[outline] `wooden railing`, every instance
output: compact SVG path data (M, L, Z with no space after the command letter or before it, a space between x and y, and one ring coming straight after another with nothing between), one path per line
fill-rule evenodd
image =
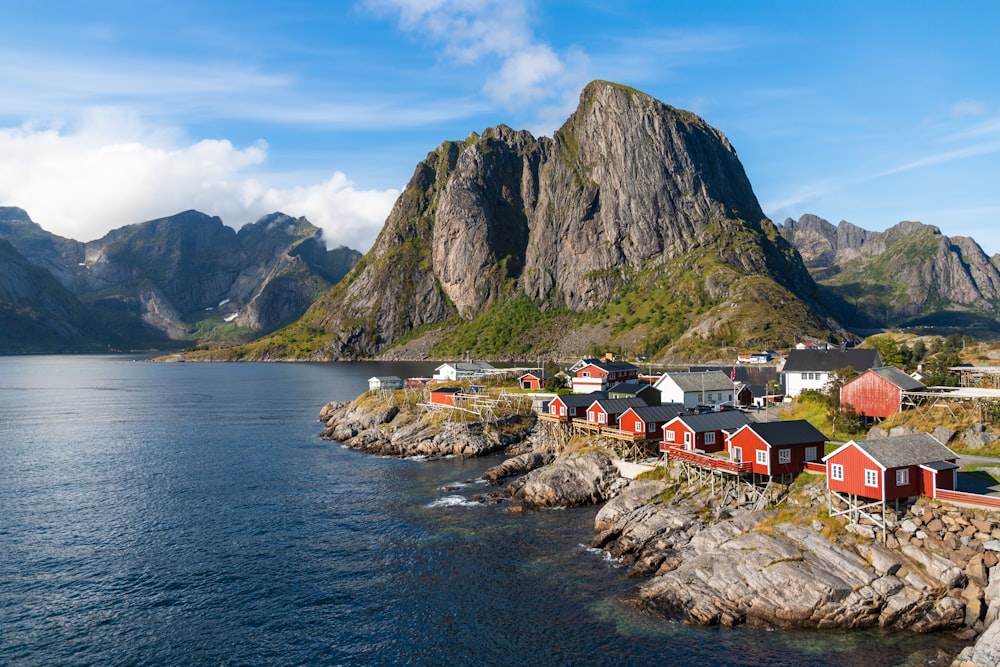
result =
M942 489L937 489L935 493L935 498L943 501L960 503L964 504L993 509L1000 509L1000 497L983 495L965 492Z
M805 470L813 473L826 474L826 464L821 462L805 462L804 468Z
M746 461L737 463L730 460L686 450L680 446L661 443L661 451L665 451L669 457L690 463L701 467L728 472L736 474L744 472L749 472L752 468L752 462Z

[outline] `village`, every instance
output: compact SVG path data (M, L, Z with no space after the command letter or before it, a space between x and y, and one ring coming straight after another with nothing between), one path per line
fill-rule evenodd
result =
M536 368L497 368L488 363L473 360L441 364L432 378L373 377L368 381L371 393L408 389L421 392L420 408L453 418L490 420L513 409L531 410L537 420L537 438L551 443L557 451L574 436L591 436L616 454L616 464L623 476L633 478L664 464L673 464L689 484L707 487L719 504L752 509L776 507L802 472L825 476L827 512L886 539L887 530L918 498L925 497L971 508L1000 509L1000 495L978 483L963 483L962 458L932 433L913 433L868 439L833 440L805 419L778 418L782 408L804 392L821 392L845 368L853 377L838 387L840 409L873 424L906 410L949 410L956 402L982 407L1000 402L1000 389L982 387L984 377L995 384L1000 368L965 366L950 369L962 379L959 387L925 386L921 372L909 374L894 366L884 366L877 349L838 347L803 343L788 352L780 366L770 365L774 352L741 355L730 367L694 367L681 371L643 373L640 365L608 357L584 357L561 372L552 373Z

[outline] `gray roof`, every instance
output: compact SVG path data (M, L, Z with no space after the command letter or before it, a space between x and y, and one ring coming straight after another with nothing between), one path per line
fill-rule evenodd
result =
M620 382L609 388L607 393L626 393L635 395L636 394L643 391L658 391L649 384L644 382L631 381L629 382Z
M730 377L720 371L708 371L696 373L665 373L683 392L718 391L732 390L734 385Z
M585 394L562 394L556 397L567 407L587 407L592 404L594 400L607 398L606 392L601 391Z
M847 350L833 349L809 350L790 350L782 372L829 372L848 367L852 367L860 373L871 368L878 366L880 362L877 350L856 348Z
M752 430L764 441L773 446L826 442L827 437L808 422L804 420L789 420L787 421L779 421L752 423L747 427Z
M694 432L723 431L733 431L751 422L741 411L730 410L728 411L703 413L701 414L681 415L677 417Z
M871 371L904 391L919 391L925 389L925 385L896 367L892 366L871 369Z
M403 381L400 377L396 376L376 376L369 379L369 381L373 380L377 380L382 383L402 383Z
M896 468L957 459L957 455L928 433L915 434L872 440L855 441L855 445L870 456L885 468Z
M643 407L648 407L646 401L640 398L629 398L617 399L600 398L590 402L597 402L607 413L620 414L630 408Z
M668 403L655 406L641 406L631 408L636 415L645 422L667 422L678 416L686 411L685 405L678 403Z

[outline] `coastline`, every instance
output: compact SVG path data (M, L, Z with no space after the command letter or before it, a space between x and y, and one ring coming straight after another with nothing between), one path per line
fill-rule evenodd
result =
M686 488L668 469L662 480L627 480L620 477L610 455L593 446L554 447L538 438L533 415L508 416L493 423L449 420L396 399L363 395L353 401L329 402L319 414L326 427L321 437L367 453L399 457L479 456L501 452L510 457L483 475L496 489L477 498L481 502L508 503L507 511L528 511L544 507L600 505L591 544L629 567L629 577L643 580L621 596L626 603L658 617L692 624L816 630L874 628L916 632L947 632L967 646L952 664L964 667L997 663L1000 624L993 623L1000 615L1000 519L921 499L894 526L884 546L862 527L819 518L803 520L824 503L817 485L805 484L785 502L796 510L734 510L715 506L704 490Z

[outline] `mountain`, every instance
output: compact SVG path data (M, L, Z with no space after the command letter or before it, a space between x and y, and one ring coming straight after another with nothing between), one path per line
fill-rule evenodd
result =
M84 243L52 235L33 222L22 209L3 207L0 211L0 239L7 239L26 260L46 271L75 296L107 330L116 332L118 346L139 347L170 345L170 341L219 341L238 342L273 330L299 317L318 295L342 278L360 257L360 253L343 247L327 252L320 231L307 220L274 213L236 231L224 225L219 218L192 211L115 229L96 241Z
M831 336L833 324L824 315L817 288L796 251L763 214L736 154L724 135L693 114L670 107L635 89L597 80L583 90L578 108L551 139L501 125L459 141L446 141L418 164L373 247L345 279L317 301L298 322L234 353L236 357L330 359L374 356L398 344L421 340L435 357L471 352L512 356L563 349L580 354L584 345L607 345L667 357L677 354L709 356L724 348L786 344L803 335Z
M811 273L820 282L829 302L845 323L849 325L882 327L927 325L972 327L1000 331L1000 269L972 238L944 236L937 227L916 222L903 221L882 232L867 231L843 220L837 226L817 216L804 215L798 220L787 219L781 227L782 234L798 249Z
M47 271L31 263L6 240L0 239L0 353L30 353L76 351L103 351L114 342L114 335L97 324L88 309Z

